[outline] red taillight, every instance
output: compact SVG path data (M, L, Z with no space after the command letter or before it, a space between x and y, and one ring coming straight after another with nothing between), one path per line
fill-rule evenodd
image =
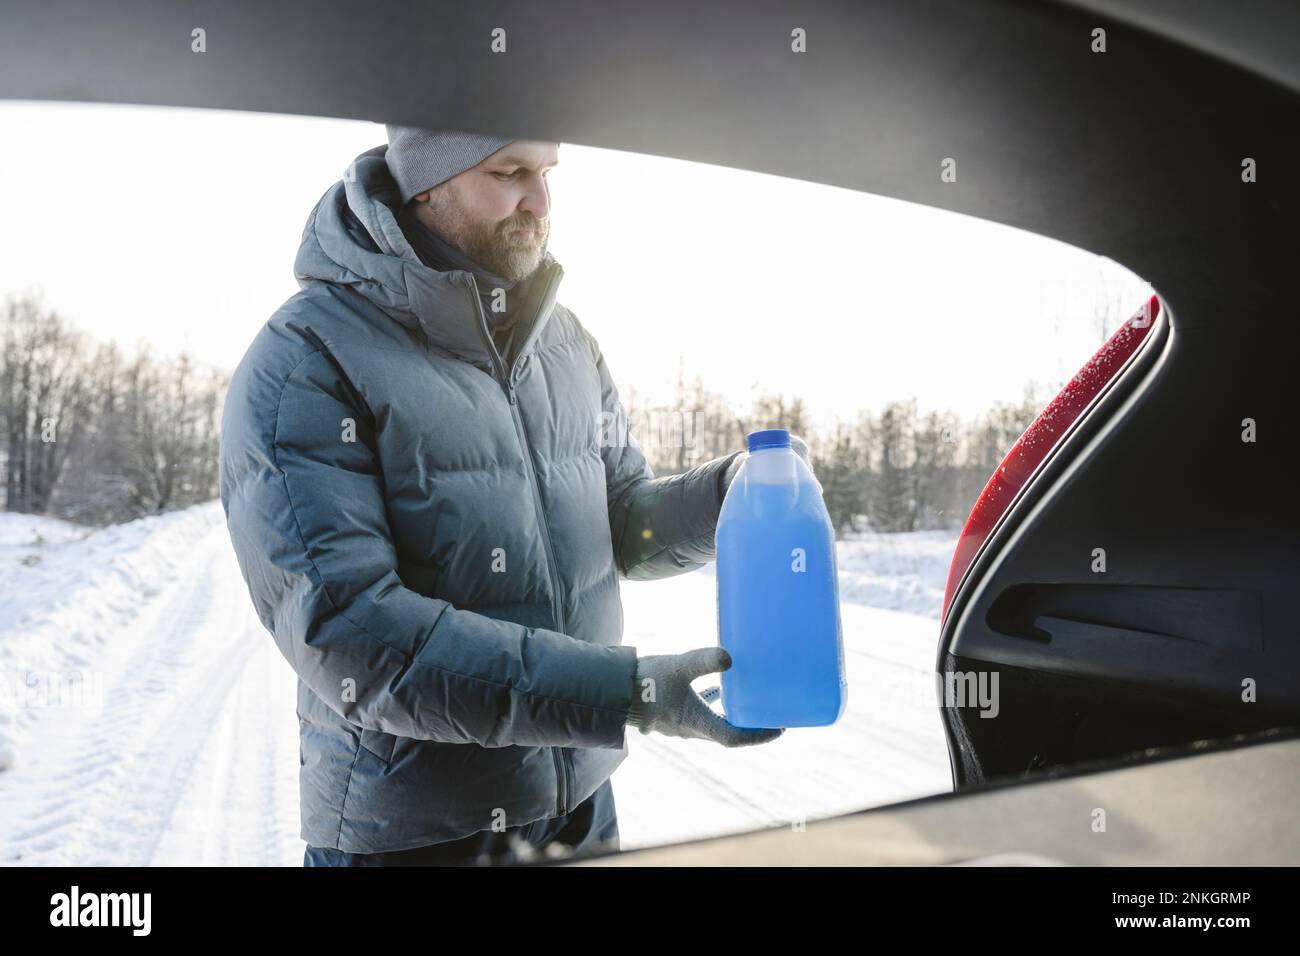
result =
M1159 311L1158 299L1154 296L1114 333L1038 415L1010 449L980 494L959 537L948 576L941 621L945 619L956 588L986 538L1030 476L1062 435L1135 351L1153 326Z

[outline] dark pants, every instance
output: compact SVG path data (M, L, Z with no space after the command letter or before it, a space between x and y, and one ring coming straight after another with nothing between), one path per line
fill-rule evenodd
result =
M619 850L619 834L611 780L607 780L566 816L540 820L499 831L485 830L457 840L404 850L361 854L307 845L303 866L422 866L503 865Z

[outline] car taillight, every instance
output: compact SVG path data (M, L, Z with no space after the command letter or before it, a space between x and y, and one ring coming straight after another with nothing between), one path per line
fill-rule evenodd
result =
M1017 440L989 480L976 502L959 537L948 576L941 621L945 620L956 588L988 535L1032 474L1058 440L1140 345L1154 324L1159 312L1158 298L1154 296L1120 327L1046 406Z

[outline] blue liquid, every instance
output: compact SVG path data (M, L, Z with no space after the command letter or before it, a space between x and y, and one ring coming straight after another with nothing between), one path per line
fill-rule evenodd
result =
M722 703L728 722L746 728L823 726L835 723L844 711L847 696L839 607L834 530L819 492L800 462L798 480L785 485L744 482L746 462L728 490L719 518L716 535L719 641L732 657L732 666L721 673Z

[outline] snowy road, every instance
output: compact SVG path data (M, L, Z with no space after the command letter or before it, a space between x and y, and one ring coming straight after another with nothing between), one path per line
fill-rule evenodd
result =
M297 836L297 730L294 709L294 676L255 617L222 525L211 522L163 573L170 575L123 626L110 626L84 658L81 706L61 706L47 694L15 766L0 776L0 859L7 863L89 865L301 864L302 842Z
M0 531L0 767L0 850L5 865L301 865L295 676L256 619L215 503L82 537L59 523L5 516ZM792 729L770 745L729 750L710 743L628 732L630 755L613 777L624 849L788 823L948 790L951 782L931 677L938 622L931 616L849 603L865 594L913 609L933 604L933 582L949 545L942 535L848 543L840 553L849 702L841 722L830 728ZM624 641L644 654L676 652L716 643L712 567L669 580L622 585L627 618Z

